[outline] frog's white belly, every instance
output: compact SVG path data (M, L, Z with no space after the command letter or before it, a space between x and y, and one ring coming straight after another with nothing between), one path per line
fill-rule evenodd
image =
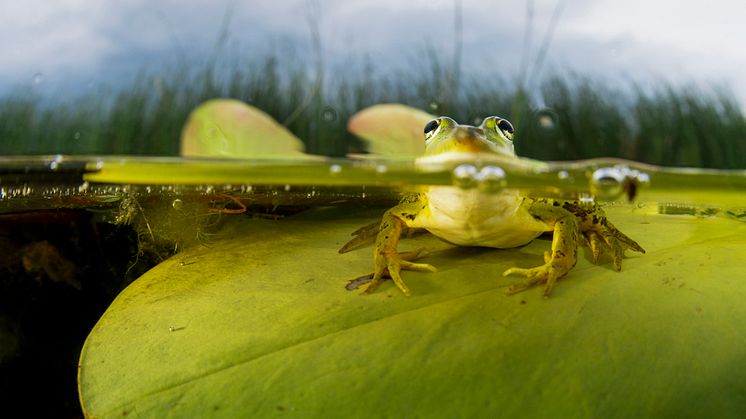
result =
M431 187L427 194L429 208L416 218L412 226L424 228L443 240L462 246L480 246L500 248L508 248L525 245L549 228L546 224L533 218L521 204L523 200L516 190L505 190L499 193L485 193L475 189L464 189L452 187Z

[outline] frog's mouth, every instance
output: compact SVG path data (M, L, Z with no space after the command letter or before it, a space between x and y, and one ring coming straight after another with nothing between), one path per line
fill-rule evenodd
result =
M449 152L462 153L490 153L505 154L509 150L504 149L497 144L489 140L484 134L480 128L474 127L462 127L454 135L449 146Z

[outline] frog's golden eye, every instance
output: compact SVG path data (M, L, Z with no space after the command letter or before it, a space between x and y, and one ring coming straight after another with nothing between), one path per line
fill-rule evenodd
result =
M424 132L425 134L429 134L433 132L439 125L439 121L436 119L429 121L424 128Z
M500 119L497 123L498 128L502 130L505 134L506 133L509 138L513 136L514 130L512 124L508 121L504 119Z
M440 124L440 122L438 119L434 119L427 123L424 128L424 132L426 140L430 139L435 133Z
M514 129L511 123L507 120L496 116L492 116L484 120L482 127L496 132L500 136L510 141L514 140L513 139Z

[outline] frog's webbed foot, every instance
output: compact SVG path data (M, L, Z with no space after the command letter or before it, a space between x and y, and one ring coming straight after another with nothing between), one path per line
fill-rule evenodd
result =
M503 273L503 276L514 275L526 276L526 280L508 287L505 292L508 296L525 290L536 285L545 284L543 296L547 299L556 281L556 280L565 275L574 265L574 259L568 267L562 258L557 260L553 260L551 252L545 252L544 255L545 264L534 268L510 268Z
M636 242L615 228L610 222L606 221L595 229L591 229L583 232L584 235L591 250L593 263L597 263L601 256L605 254L611 255L614 271L620 271L625 250L629 249L641 253L645 253L645 250Z
M429 264L419 263L414 263L412 261L429 254L423 247L414 251L400 253L394 252L376 254L376 268L375 272L353 280L348 284L347 289L355 289L364 284L370 282L362 294L368 294L372 292L383 282L387 279L392 279L400 290L407 296L411 295L410 290L401 278L400 271L407 270L431 272L435 272L436 268ZM355 287L351 287L354 283Z
M547 299L557 280L567 274L575 265L577 258L577 249L580 239L580 226L577 218L567 210L556 205L542 201L535 201L530 208L530 213L536 218L553 224L553 237L551 251L544 253L544 265L532 268L512 268L507 270L502 274L505 276L514 274L526 277L525 281L511 286L506 290L506 294L513 294L538 284L545 284L543 295Z

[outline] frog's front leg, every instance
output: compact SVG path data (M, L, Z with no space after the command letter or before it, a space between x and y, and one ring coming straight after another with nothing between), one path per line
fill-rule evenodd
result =
M577 250L579 242L580 232L579 223L575 215L565 209L550 202L542 201L534 201L529 204L528 211L533 217L545 223L553 229L553 238L551 252L545 252L544 256L545 264L537 267L528 269L520 268L512 268L505 271L503 275L519 274L527 278L524 282L513 285L506 290L507 295L519 292L535 285L544 283L544 298L548 297L557 279L563 276L576 265L577 257Z
M423 202L419 194L413 194L412 196L406 197L395 207L387 211L382 218L377 237L374 251L375 269L372 280L363 293L367 294L373 291L388 277L392 279L400 290L407 296L411 294L409 289L402 279L400 274L401 270L433 271L437 270L431 265L411 262L407 259L416 257L422 252L418 251L405 256L398 253L397 247L403 228L410 222L414 220L417 215L423 208Z

